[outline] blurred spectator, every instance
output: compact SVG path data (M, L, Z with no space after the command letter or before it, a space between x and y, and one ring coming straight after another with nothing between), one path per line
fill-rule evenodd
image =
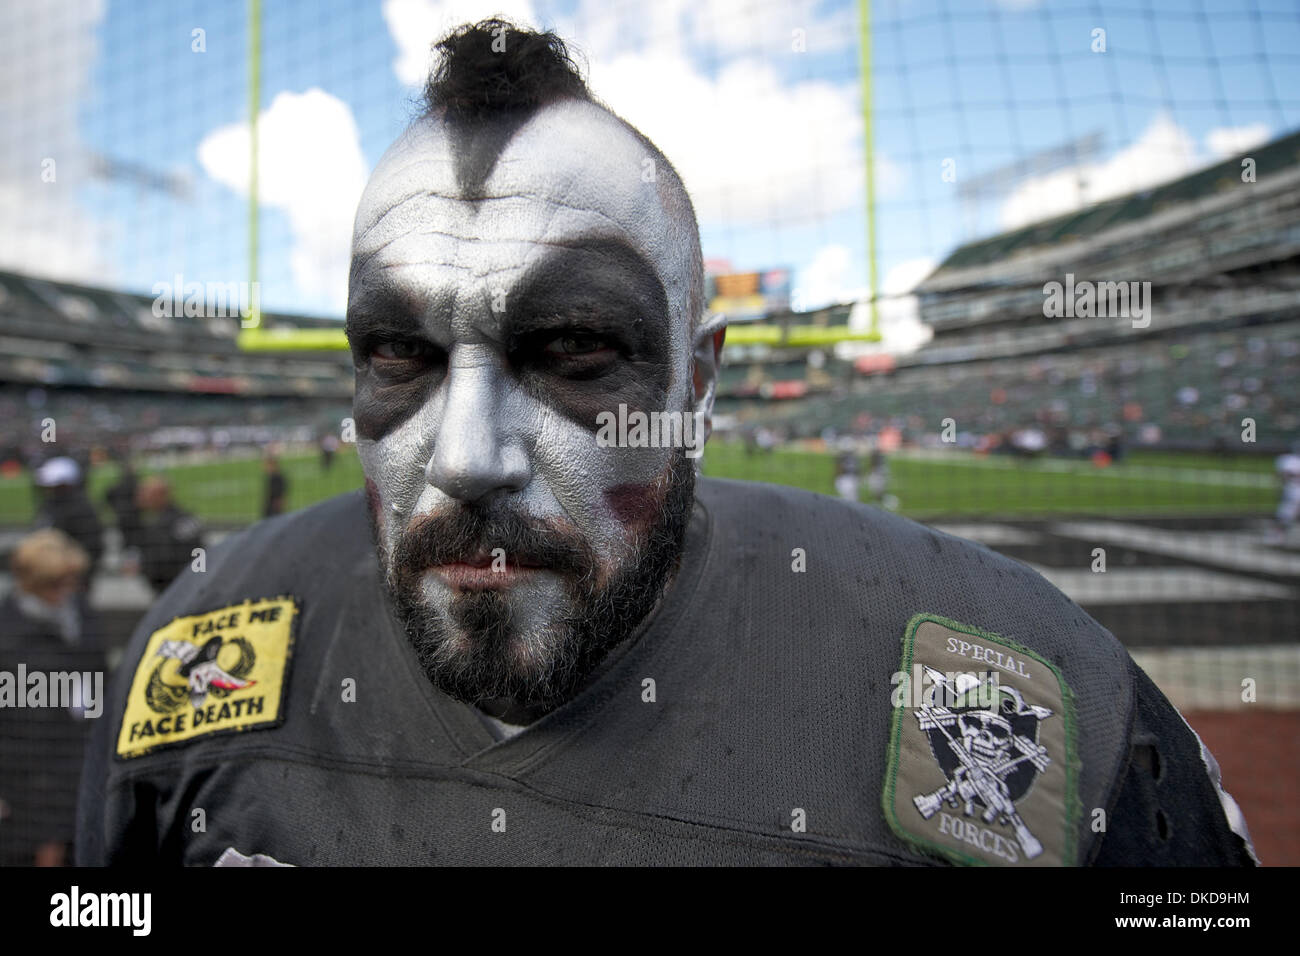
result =
M870 459L870 469L868 477L868 489L872 500L878 504L884 504L889 481L889 466L887 456L877 447L872 452Z
M1024 457L1035 457L1044 452L1047 446L1046 436L1042 430L1036 427L1028 427L1012 431L1010 443L1017 453Z
M1112 462L1118 463L1122 460L1124 453L1123 437L1121 432L1117 428L1111 432L1107 445L1106 450Z
M142 514L137 543L140 555L141 573L156 591L162 591L193 559L193 549L202 545L202 525L192 514L182 510L174 503L170 485L165 477L155 475L145 478L139 485L136 501Z
M277 457L268 454L264 462L264 467L267 477L264 517L270 517L284 513L287 495L287 480L282 472Z
M70 847L75 831L75 806L83 749L89 727L82 708L103 707L89 695L102 693L104 664L102 639L95 621L88 614L82 581L90 565L86 551L65 534L51 527L23 537L10 558L15 587L0 602L0 670L16 674L21 664L27 672L77 674L72 702L48 699L49 706L0 708L0 799L5 817L0 823L0 865L61 865L70 861ZM83 685L81 675L99 673L99 687Z
M339 446L339 441L337 437L331 433L327 433L322 438L320 443L321 451L321 465L323 471L329 471L331 467L336 453Z
M55 457L46 461L35 470L35 483L40 492L40 504L36 523L38 527L53 527L65 533L84 549L89 558L91 573L96 568L103 554L102 524L82 482L83 470L71 457Z
M860 464L857 454L851 450L845 450L837 457L834 483L837 494L843 499L855 502L859 501Z
M106 502L115 514L118 527L122 535L122 549L138 549L140 545L141 517L137 500L138 490L138 479L128 457L124 456L119 461L119 480L109 488L105 495Z
M1282 482L1281 497L1276 514L1276 527L1274 538L1280 541L1284 540L1300 514L1300 446L1291 453L1279 456L1276 462L1276 470Z

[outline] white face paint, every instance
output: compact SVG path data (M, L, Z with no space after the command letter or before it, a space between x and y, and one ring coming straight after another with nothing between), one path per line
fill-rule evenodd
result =
M516 512L576 529L597 557L604 580L631 557L637 534L656 519L675 449L597 447L597 413L618 411L619 403L649 411L711 412L712 388L697 401L691 375L691 318L688 309L692 243L660 201L660 183L642 181L648 149L614 117L588 102L563 101L539 110L510 137L472 199L466 199L456 167L468 147L439 119L422 119L388 150L365 190L355 221L348 329L358 363L356 409L359 454L377 509L381 544L390 552L414 519L498 500ZM460 565L425 570L420 579L425 601L443 613L462 585L496 587L511 604L512 620L521 633L539 633L570 610L561 575L543 568L508 571L488 586L487 572Z

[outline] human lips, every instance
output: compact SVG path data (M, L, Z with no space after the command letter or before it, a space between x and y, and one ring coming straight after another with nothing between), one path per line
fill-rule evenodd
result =
M421 577L428 586L436 580L454 592L490 590L500 592L544 573L560 578L583 578L597 562L577 530L555 520L547 520L509 511L465 508L417 517L395 542L390 559L393 570L408 582Z
M428 569L436 573L455 589L466 591L498 590L505 589L522 582L544 569L542 565L523 559L512 559L508 556L501 558L489 552L482 552L458 560L433 565Z

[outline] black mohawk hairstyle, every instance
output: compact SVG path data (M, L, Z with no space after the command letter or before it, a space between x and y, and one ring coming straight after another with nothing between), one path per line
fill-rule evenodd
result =
M448 120L466 122L499 112L530 112L553 101L566 98L592 100L590 92L564 40L554 33L525 30L506 20L492 18L461 26L432 46L439 59L424 88L424 112L443 114Z
M615 114L591 92L565 41L555 33L530 31L499 17L459 26L431 47L438 57L425 85L422 105L424 117L435 116L448 122L461 140L456 151L456 172L464 198L479 197L503 146L532 113L556 101L571 99L588 102L606 111L636 137L664 173L658 184L660 198L677 225L671 240L685 244L691 257L687 309L692 327L705 314L705 280L698 225L694 209L681 178L663 153L641 132Z

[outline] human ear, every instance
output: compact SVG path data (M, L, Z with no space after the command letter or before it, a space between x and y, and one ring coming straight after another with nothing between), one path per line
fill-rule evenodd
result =
M702 416L705 442L711 433L712 425L712 414L721 352L724 344L726 328L726 316L719 313L705 312L693 334L693 412Z

